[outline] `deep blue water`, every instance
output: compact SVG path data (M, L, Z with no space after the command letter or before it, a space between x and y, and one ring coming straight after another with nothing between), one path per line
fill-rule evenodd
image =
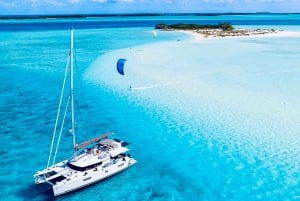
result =
M227 15L205 16L190 15L184 16L173 15L167 16L140 16L130 17L126 16L118 17L101 17L87 18L55 19L55 15L53 18L42 19L8 20L0 20L0 30L3 31L42 30L61 30L70 29L70 27L76 27L76 29L103 28L137 27L153 27L159 23L164 23L168 24L177 23L186 23L209 24L217 24L225 22L229 22L235 25L300 25L300 14L259 14L255 15L251 14L252 15Z
M125 50L143 51L143 45L171 41L179 42L189 40L189 36L180 33L168 32L159 32L158 38L153 38L152 31L156 23L198 22L217 23L223 20L242 25L271 25L285 29L291 25L299 26L299 15L255 15L229 16L176 16L124 17L71 19L1 20L0 25L0 118L0 159L3 164L0 174L1 200L164 200L299 200L299 151L298 109L292 107L299 104L299 75L297 55L299 54L299 37L283 38L241 39L232 41L214 42L205 41L200 45L196 44L183 50L176 48L158 49L159 57L137 58L150 63L165 58L180 64L166 67L177 70L172 75L180 79L190 75L196 76L210 66L212 76L204 77L202 81L210 84L208 90L197 82L178 84L178 89L187 90L186 85L191 84L191 92L194 96L184 99L188 90L183 93L173 90L151 90L144 93L132 93L127 90L113 88L103 81L93 82L89 76L85 74L92 66L105 69L112 64L102 56L118 55ZM78 109L85 109L79 113L78 133L77 140L80 142L88 138L110 131L114 132L116 137L130 142L131 153L139 162L133 167L122 173L104 181L79 191L56 198L52 196L51 191L43 192L34 186L33 174L46 166L64 70L69 50L69 28L72 24L75 28L76 66L79 96ZM58 160L71 156L72 137L67 132L63 137ZM100 75L112 83L120 81L123 77L118 80ZM241 104L246 98L254 104L249 106ZM233 91L242 96L244 89L248 95L237 98ZM192 102L198 102L198 108L190 107ZM188 55L189 61L179 55ZM224 47L228 47L226 53L222 52ZM183 67L192 70L187 73ZM232 82L231 77L238 78ZM192 61L193 66L188 65Z

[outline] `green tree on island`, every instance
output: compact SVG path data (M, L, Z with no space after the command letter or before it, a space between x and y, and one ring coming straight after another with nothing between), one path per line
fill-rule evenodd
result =
M184 30L189 30L206 29L221 29L224 31L231 31L234 29L230 22L226 22L225 23L221 23L218 25L207 25L191 24L187 24L181 23L169 25L165 24L158 24L154 27L157 29L167 29Z
M232 31L233 29L233 27L231 23L227 22L221 24L219 24L220 28L222 28L223 31Z

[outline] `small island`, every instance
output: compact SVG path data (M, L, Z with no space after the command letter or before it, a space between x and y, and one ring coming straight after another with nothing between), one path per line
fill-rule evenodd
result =
M225 23L221 23L217 25L207 25L191 24L187 24L181 23L169 25L165 24L157 24L154 29L169 30L192 31L196 33L202 34L205 37L225 37L232 36L230 37L241 36L246 36L261 35L273 33L277 33L276 30L272 29L235 29L230 22L225 22Z

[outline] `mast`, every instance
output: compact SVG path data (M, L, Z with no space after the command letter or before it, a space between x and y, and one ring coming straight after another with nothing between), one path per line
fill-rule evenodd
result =
M72 125L71 132L73 136L73 141L74 155L74 159L75 159L77 155L76 151L76 147L75 124L74 105L74 70L73 59L74 61L73 54L74 49L73 51L74 34L74 30L72 28L71 31L71 38L70 45L71 43L70 50L70 89L71 107L71 117Z

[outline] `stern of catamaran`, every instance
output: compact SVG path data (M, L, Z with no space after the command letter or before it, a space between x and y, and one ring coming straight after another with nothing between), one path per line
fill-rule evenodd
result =
M48 183L51 185L55 184L55 182L56 182L63 179L64 178L62 174L65 170L64 166L65 166L67 161L63 161L63 162L56 164L53 166L45 169L41 171L39 171L34 175L35 183L37 184Z
M51 170L47 172L42 171L44 172L38 172L38 173L34 175L35 183L36 184L40 184L47 183L52 184L52 183L48 181L51 180L51 179L56 177L57 173L54 171Z

